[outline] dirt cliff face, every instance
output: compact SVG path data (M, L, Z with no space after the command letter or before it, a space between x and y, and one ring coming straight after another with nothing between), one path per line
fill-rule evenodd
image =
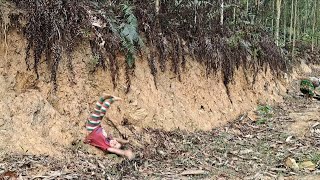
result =
M177 128L191 131L198 130L208 130L232 120L256 107L258 103L272 103L282 101L281 94L285 93L285 83L275 79L268 71L258 73L256 82L253 86L248 83L242 70L237 70L234 80L229 86L230 90L230 99L229 99L219 73L215 76L205 77L205 68L200 64L189 59L185 70L182 74L180 82L174 73L168 72L157 74L157 87L156 87L146 60L140 58L136 62L136 68L132 77L132 84L129 93L125 94L126 87L124 69L121 68L118 79L118 85L114 90L109 72L99 69L93 73L88 72L92 67L93 59L88 45L84 44L74 53L73 62L75 77L71 76L64 61L59 67L58 82L58 91L53 92L49 74L44 59L40 67L40 79L36 80L34 73L26 70L25 57L25 40L19 35L15 33L9 33L7 39L7 43L0 44L0 97L0 151L5 152L15 151L22 152L52 154L60 153L70 145L73 140L83 138L85 133L84 127L85 121L99 95L103 92L112 93L125 99L120 103L115 103L107 114L119 127L124 117L128 122L138 128L161 128L168 130ZM130 131L123 127L119 129L130 135ZM124 59L120 57L121 64L123 68Z

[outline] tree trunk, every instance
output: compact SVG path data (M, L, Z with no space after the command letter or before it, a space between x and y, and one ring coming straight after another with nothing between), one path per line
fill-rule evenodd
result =
M160 0L155 0L155 6L156 14L158 15L159 14L160 6Z
M292 59L294 59L295 55L294 53L295 51L296 35L296 31L297 19L297 0L295 0L295 4L294 17L293 33L293 37L292 52Z
M281 0L277 0L276 4L277 10L276 24L275 31L275 37L277 46L279 46L279 35L280 23L281 7Z
M249 0L247 0L246 3L246 13L248 17L249 11Z
M236 8L234 5L233 10L233 28L235 31L236 21Z
M289 40L289 42L292 42L293 26L293 20L294 6L294 0L292 0L291 3L292 3L291 6L291 10L290 25Z
M317 4L317 0L314 0L314 5L313 9L314 7L313 11L314 10L313 14L313 18L312 33L312 43L311 48L312 46L312 51L314 51L314 40L315 32L316 22L316 18Z
M297 7L297 12L295 12L295 15L297 19L295 20L297 21L295 27L296 27L296 31L295 34L296 32L295 42L298 39L300 39L302 32L303 25L302 22L303 24L302 20L303 22L302 10L298 4L298 2L297 0L296 7L297 5L296 9Z
M221 12L220 17L220 25L223 25L224 19L224 2L225 1L221 0L221 10L220 14Z
M308 23L309 9L309 0L307 0L305 6L305 13L304 11L305 15L305 16L301 18L304 19L303 21L303 25L304 24L302 28L304 29L302 31L305 35Z
M284 0L283 5L283 22L284 20L283 25L283 40L285 46L286 43L286 35L287 21L287 5L286 0Z
M274 13L275 9L274 11L275 7L274 9L275 4L273 0L272 5L272 18L271 22L272 26L271 24L272 28L272 35L274 32Z

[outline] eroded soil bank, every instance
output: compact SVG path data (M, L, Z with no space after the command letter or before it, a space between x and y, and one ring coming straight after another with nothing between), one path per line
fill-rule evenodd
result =
M59 178L70 179L217 179L221 180L234 179L243 179L252 180L261 179L312 180L320 178L319 166L320 162L320 121L315 115L319 114L320 100L307 101L299 95L299 91L293 90L297 87L294 85L288 95L285 96L285 101L270 109L267 116L262 112L254 119L247 114L243 114L237 119L221 127L206 131L189 132L180 130L167 131L150 129L139 131L130 125L126 126L133 131L135 142L130 146L136 153L136 159L128 161L113 155L96 156L89 147L80 142L74 142L68 153L56 158L38 155L20 155L8 154L0 159L0 174L13 177L30 178L44 178L55 179ZM295 164L287 163L288 159L295 160ZM301 114L298 119L296 114ZM266 117L265 121L259 121Z
M18 33L9 33L7 37L7 42L0 45L0 97L1 116L0 121L0 146L1 152L11 152L54 155L63 153L66 149L70 148L72 142L83 139L84 133L84 124L96 100L103 91L123 97L124 101L113 105L109 112L109 116L129 138L135 136L128 128L121 126L122 119L127 119L129 124L137 129L150 128L169 130L177 129L190 131L207 130L223 125L235 119L240 115L257 107L257 103L266 104L272 104L284 101L282 96L286 91L287 80L278 80L272 76L270 72L259 72L255 85L251 85L252 77L246 78L241 67L236 73L233 82L229 85L230 91L230 99L228 96L219 73L215 76L205 77L205 69L201 64L189 59L185 70L182 74L180 82L174 73L168 72L157 74L157 87L156 87L146 59L141 58L136 61L136 68L131 78L132 82L131 89L128 94L125 94L126 86L124 68L120 68L117 87L113 88L109 72L99 69L95 72L91 73L94 61L87 44L83 44L75 53L73 62L75 77L71 75L64 60L60 67L57 81L59 86L57 92L53 91L48 69L44 60L39 68L40 79L36 80L34 72L28 71L24 60L26 44L24 39ZM112 128L106 127L112 132Z

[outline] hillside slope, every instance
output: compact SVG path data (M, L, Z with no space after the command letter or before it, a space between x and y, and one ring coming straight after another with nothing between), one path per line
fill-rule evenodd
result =
M120 74L118 78L119 84L114 90L113 88L109 72L98 69L95 73L90 72L93 61L88 45L84 44L74 53L73 63L75 76L73 77L67 68L65 60L59 68L58 81L58 91L53 91L46 63L42 62L39 69L40 79L36 80L35 75L32 71L28 71L24 61L26 44L21 35L14 32L8 34L6 46L3 42L0 46L0 64L1 95L0 148L10 151L53 154L61 152L58 148L68 146L72 140L83 138L85 120L99 95L103 92L111 93L122 97L125 101L113 105L109 113L112 120L119 126L124 118L131 124L138 128L160 128L165 130L182 129L193 131L198 129L207 130L222 125L255 108L259 102L269 104L282 101L281 94L285 93L285 82L277 80L268 71L259 73L255 84L251 86L252 77L247 80L241 68L236 72L234 80L229 86L230 90L230 99L228 96L220 75L205 77L205 68L200 64L191 60L187 61L186 69L182 74L181 83L173 72L158 73L156 88L146 60L142 58L136 61L136 68L133 75L131 88L128 94L125 93L125 82L124 69L120 69ZM130 136L130 131L123 126L119 128Z

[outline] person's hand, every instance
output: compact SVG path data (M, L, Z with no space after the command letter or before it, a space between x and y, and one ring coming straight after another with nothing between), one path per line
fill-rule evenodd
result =
M134 155L132 151L130 150L125 150L124 155L130 160L134 159L135 156Z

